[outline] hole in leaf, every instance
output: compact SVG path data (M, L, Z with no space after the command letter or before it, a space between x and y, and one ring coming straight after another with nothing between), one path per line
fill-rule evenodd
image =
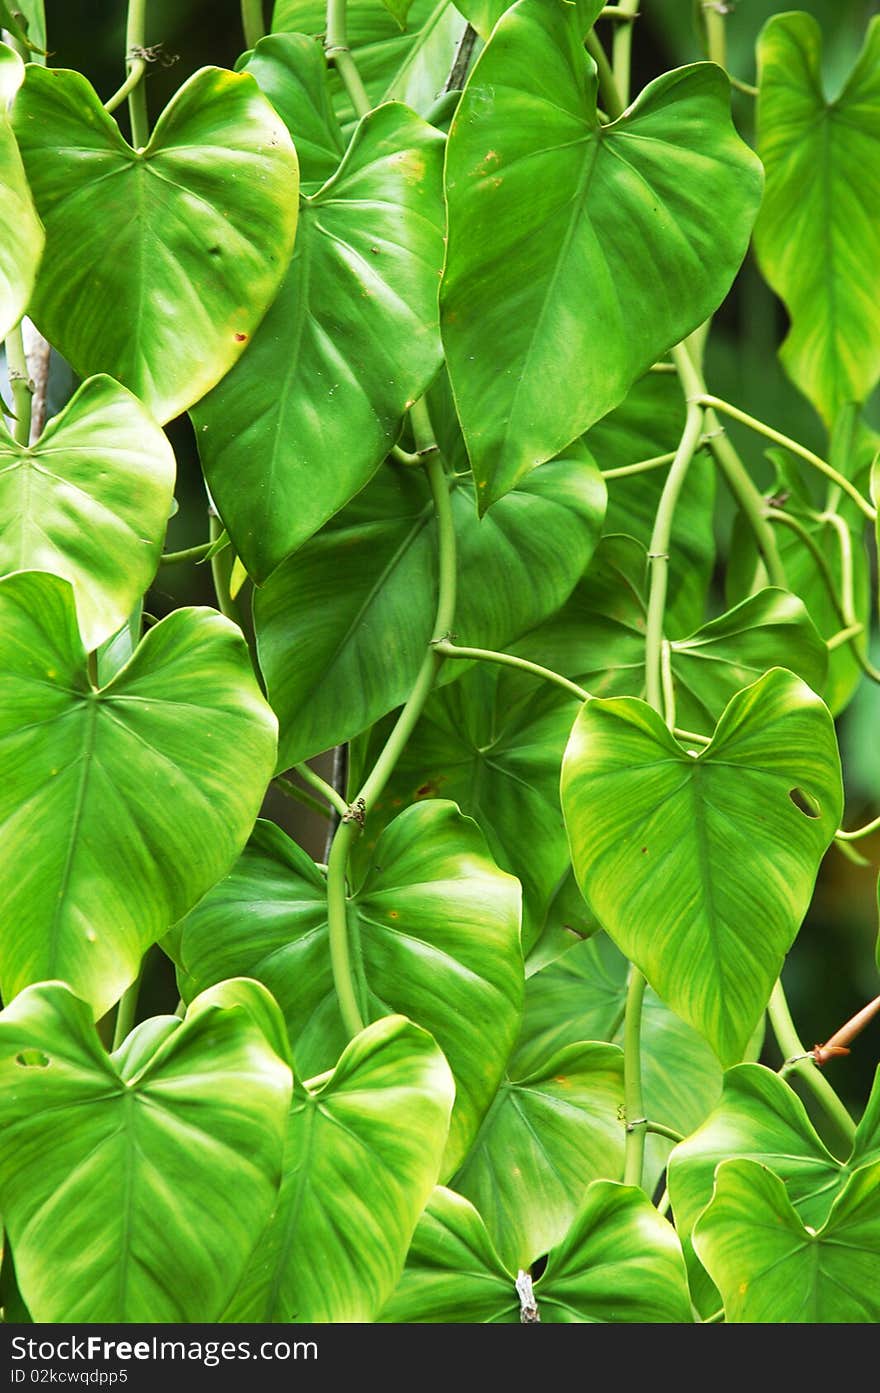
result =
M538 1278L542 1275L547 1265L547 1257L545 1254L532 1263L530 1270L533 1283L537 1282Z
M48 1067L50 1060L45 1054L38 1050L34 1049L28 1049L23 1051L16 1056L16 1063L23 1067L31 1067L44 1068Z
M789 792L789 797L797 809L807 817L813 819L818 819L821 814L820 806L817 800L810 794L798 787L793 787Z

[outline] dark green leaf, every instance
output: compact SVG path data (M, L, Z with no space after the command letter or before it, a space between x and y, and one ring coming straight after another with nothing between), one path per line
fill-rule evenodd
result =
M432 1033L449 1061L458 1089L444 1174L449 1175L461 1162L500 1081L519 1026L524 977L519 939L520 893L517 882L494 866L477 825L461 816L453 804L437 800L408 809L387 828L376 846L372 868L351 901L349 932L358 991L365 1020L399 1011ZM312 1075L333 1066L346 1040L332 982L326 919L326 885L314 863L278 829L261 822L234 871L203 898L169 946L183 970L182 989L187 996L234 970L264 982L282 1006L299 1072Z
M193 413L200 454L211 491L238 554L259 582L367 484L397 438L405 410L424 392L441 362L437 297L444 250L441 181L443 136L405 107L389 103L363 120L338 172L314 197L303 202L293 259L281 290L244 358Z
M744 254L761 193L761 167L730 124L728 80L714 65L698 65L666 74L650 84L618 122L601 128L596 111L596 67L584 52L576 13L568 6L521 0L502 18L471 76L450 130L446 172L450 239L440 314L449 370L484 512L531 468L552 456L621 402L631 386L661 354L699 325L723 301Z
M390 465L324 530L278 570L254 598L259 661L282 728L279 762L284 768L355 735L408 698L433 630L436 602L436 539L430 490L420 471ZM463 479L450 481L459 555L459 586L455 625L458 642L498 649L549 615L567 598L593 550L604 510L605 488L587 453L580 447L568 458L546 464L481 523L476 518L471 484Z

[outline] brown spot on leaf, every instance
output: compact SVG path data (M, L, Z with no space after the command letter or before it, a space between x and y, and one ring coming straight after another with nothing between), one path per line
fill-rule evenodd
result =
M245 333L237 332L234 335L235 340L240 343L246 341L248 336Z

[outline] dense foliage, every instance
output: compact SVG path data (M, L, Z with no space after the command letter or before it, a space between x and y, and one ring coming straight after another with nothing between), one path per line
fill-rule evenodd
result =
M128 3L124 85L104 102L84 74L55 66L42 0L4 0L0 19L0 322L8 386L0 426L0 990L0 1208L7 1321L854 1322L880 1318L880 1084L861 1100L858 1124L823 1074L880 1008L857 999L813 1049L801 1042L780 982L826 855L859 859L845 815L836 719L877 672L869 656L880 440L864 411L880 375L880 19L833 96L824 87L821 30L809 13L773 14L757 42L758 87L734 79L747 116L732 121L724 4L694 7L706 59L656 75L631 99L640 0L328 0L276 0L269 33L254 0L241 4L246 51L233 68L203 67L148 121L149 70L159 57L146 0ZM706 341L749 250L791 319L780 359L815 414L813 448L711 392ZM175 503L176 459L165 428L189 411L208 495L204 543L162 552ZM143 604L159 566L211 567L217 607L181 606L157 622ZM327 861L317 861L265 812L269 789L281 787L328 817ZM145 964L171 961L177 986L156 1016L139 1005ZM773 476L744 461L727 432L733 421L763 441ZM64 361L81 382L46 422L47 376Z

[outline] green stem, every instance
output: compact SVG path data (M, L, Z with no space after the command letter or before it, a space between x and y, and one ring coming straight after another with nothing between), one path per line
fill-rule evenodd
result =
M146 69L146 61L140 57L132 62L125 80L122 84L103 105L106 112L111 115L129 96L144 76Z
M725 12L720 5L716 8L712 5L703 5L703 13L706 35L707 54L710 60L726 71L726 45Z
M415 453L406 451L401 447L396 445L391 448L390 455L400 463L408 467L412 467L421 463L419 455Z
M127 989L118 1003L112 1045L114 1051L120 1047L133 1027L140 991L143 972L143 962L140 970L134 981Z
M630 102L630 83L633 22L637 17L639 6L639 0L621 0L620 4L614 8L618 11L617 17L623 21L616 27L612 42L613 75L618 93L624 106ZM608 12L611 7L607 7L603 14Z
M663 713L662 667L662 650L665 610L668 582L670 537L675 510L690 464L699 445L703 427L703 412L699 403L689 398L683 434L664 485L656 516L649 549L650 576L645 643L646 669L646 699L658 713ZM684 346L678 345L672 352L683 382L696 372Z
M449 484L440 454L434 442L426 407L419 402L420 411L413 408L412 422L432 492L438 539L438 599L433 633L414 686L373 768L337 828L327 861L327 898L331 963L335 988L344 1026L351 1038L362 1030L364 1024L354 984L348 936L346 883L350 852L365 817L381 794L421 714L443 659L437 650L439 642L447 637L454 623L456 592L456 543Z
M241 0L241 19L245 45L246 49L253 49L256 45L266 34L263 10L263 0Z
M684 1139L684 1135L675 1129L666 1125L649 1119L645 1125L645 1131L663 1137L676 1143L681 1143Z
M238 618L234 603L231 597L229 584L232 566L224 548L212 555L210 561L213 582L218 608L226 617L238 623ZM218 540L224 529L221 521L211 508L209 512L209 536L212 544Z
M829 651L833 651L844 644L848 643L864 634L864 626L860 623L856 623L840 630L827 639L826 646Z
M204 560L215 544L213 540L178 551L163 553L159 559L159 565L169 565L181 563L192 560Z
M671 464L675 458L675 452L671 452L640 461L633 464L600 471L604 479L613 479L641 473L656 469Z
M832 1134L831 1149L844 1156L849 1154L855 1133L855 1125L847 1110L827 1080L817 1068L811 1056L805 1051L791 1016L781 980L777 980L768 1004L768 1015L777 1043L786 1063L786 1072L796 1072L825 1116Z
M343 817L349 808L342 795L305 762L301 762L295 765L294 767L299 776L316 791Z
M324 803L283 775L278 775L273 778L272 783L283 795L295 801L321 816L325 818L330 818L330 811Z
M855 841L872 834L880 827L880 815L860 828L848 831L839 828L835 835L835 840L848 841Z
M686 741L693 742L698 744L707 745L711 743L712 737L704 735L675 726L672 731L673 735L681 741Z
M824 582L834 608L845 631L852 627L847 615L826 557L812 536L797 518L778 509L769 509L764 516L775 524L782 525L795 533L809 551ZM871 663L856 635L850 634L847 639L854 657L864 674L876 683L880 683L880 671Z
M721 412L794 453L835 483L842 491L848 495L864 515L872 521L876 521L877 511L847 479L830 465L803 445L729 403L711 394L703 393L697 397L698 404Z
M372 104L363 83L348 45L346 0L327 0L325 51L326 57L332 61L357 116L362 117L372 109Z
M141 80L145 69L141 51L145 46L147 0L129 0L126 33L126 68L129 79L133 75L136 63L141 60L141 79L135 80L127 94L131 131L131 144L136 150L147 146L149 135L149 126L145 83Z
M5 341L6 364L12 393L15 416L12 433L16 442L25 447L29 445L32 407L32 389L24 347L21 324L18 324L8 335Z
M590 694L584 689L561 674L518 656L497 651L458 646L445 639L434 643L434 651L443 658L483 661L516 669L554 684L582 702L590 700Z
M611 66L600 41L592 29L585 39L585 46L596 65L602 104L612 121L620 117L625 108L619 92Z
M647 1120L644 1113L641 1060L641 1019L646 980L639 970L632 964L630 971L624 1025L624 1101L626 1121L624 1184L638 1186L642 1184L642 1177Z
M707 410L705 414L705 436L729 489L750 526L765 564L770 584L785 589L787 582L784 568L772 529L766 519L766 503L713 411ZM689 354L676 352L673 368L678 372L684 394L687 399L705 394L706 386L702 374Z
M738 91L753 98L757 98L759 91L758 87L740 79L728 72L728 78L732 87Z

